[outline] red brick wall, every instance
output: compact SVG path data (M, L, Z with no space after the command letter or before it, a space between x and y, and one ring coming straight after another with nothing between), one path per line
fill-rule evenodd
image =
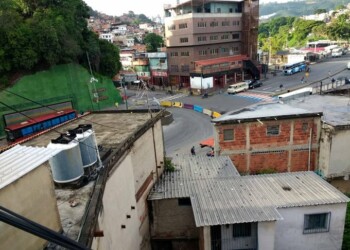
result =
M230 157L235 166L240 173L247 173L247 155L245 154L234 154L236 155L231 155Z
M294 126L293 143L294 145L303 144L307 144L309 139L310 133L310 129L312 129L312 142L315 143L316 143L317 137L317 127L314 123L313 119L309 118L310 119L303 119L295 120ZM304 129L303 126L304 126L303 124L307 125Z
M266 148L288 145L289 144L290 136L291 121L280 121L278 122L273 121L269 122L264 122L264 126L259 123L251 123L250 126L250 144L253 149ZM279 125L280 127L280 134L275 136L273 135L267 135L267 127L269 126L273 126L275 125Z
M288 168L288 151L282 151L280 152L273 152L263 153L251 154L250 163L250 174L254 174L262 170L268 169L272 169L276 171L277 172L287 172Z
M234 150L245 149L246 147L246 129L245 125L241 125L239 124L237 125L225 125L220 127L218 131L219 131L219 136L220 146L222 149L229 150ZM232 141L224 141L224 132L222 132L226 129L233 129L234 131L234 140Z
M290 170L291 172L300 171L307 171L308 169L308 165L309 151L307 150L300 151L294 150L293 152L292 150L291 162L291 166ZM310 169L311 171L315 170L315 168L317 152L316 150L312 150L311 153Z
M308 168L308 160L309 154L308 150L309 144L310 129L312 129L312 143L317 145L319 132L317 124L320 118L301 118L297 119L270 121L263 121L263 124L257 122L245 123L241 124L221 125L215 126L219 136L219 144L221 152L225 154L230 154L231 159L235 165L239 172L246 173L246 172L255 173L265 169L274 169L279 172L284 172L288 171L288 161L290 164L290 171L306 171ZM280 125L280 132L278 136L267 135L267 126L272 126L275 125ZM234 141L223 141L224 136L223 129L234 129ZM318 150L313 148L311 159L310 170L314 170L316 166L318 157ZM247 148L246 127L249 126L249 140L250 138L249 148ZM290 141L292 124L294 122L293 138L292 142ZM302 150L295 150L295 146L300 146ZM291 150L291 157L289 161L289 150ZM260 152L256 153L256 151L267 151L266 153ZM246 159L250 157L248 162ZM249 167L247 165L249 161Z

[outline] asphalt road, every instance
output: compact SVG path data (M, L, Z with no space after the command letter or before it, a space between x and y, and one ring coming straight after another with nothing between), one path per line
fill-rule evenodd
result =
M220 93L218 92L206 98L202 98L199 96L188 96L184 95L174 99L175 96L169 95L163 92L151 91L148 92L149 103L154 106L154 100L165 100L168 98L172 100L190 104L195 104L211 110L223 113L245 107L264 100L249 95L266 95L277 94L281 91L287 89L292 89L301 85L301 77L305 76L305 72L301 72L290 76L286 76L281 72L274 76L267 74L267 79L263 79L263 86L240 95L229 95L224 92ZM213 135L213 125L210 118L206 115L190 110L185 109L169 108L168 110L173 113L174 121L172 124L163 127L166 155L170 156L176 154L190 154L190 147L195 146L197 153L204 154L210 150L208 148L200 149L199 142ZM321 79L324 83L331 80L332 77L337 78L346 76L350 77L350 71L345 70L348 61L350 61L350 54L339 58L327 58L319 63L310 66L311 70L309 76L306 80L310 83L318 84ZM146 97L139 91L133 92L128 90L131 96L130 104L135 106L136 101ZM283 90L279 89L281 84L283 84ZM139 108L145 108L140 105Z
M167 157L176 154L190 154L190 150L192 146L195 146L196 152L199 153L206 153L210 149L202 149L198 146L200 141L209 137L213 136L213 126L210 121L211 119L210 117L193 111L192 110L173 108L169 108L168 111L172 112L174 120L171 124L163 127L165 148Z

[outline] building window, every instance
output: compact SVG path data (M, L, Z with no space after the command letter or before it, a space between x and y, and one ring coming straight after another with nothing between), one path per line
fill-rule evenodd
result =
M203 27L202 28L206 27L206 22L198 22L197 26L199 27Z
M227 53L228 52L228 48L221 48L220 51L222 53Z
M200 57L201 56L207 55L207 51L205 50L200 50L199 53Z
M190 198L179 198L178 201L178 206L191 206L191 202Z
M229 35L227 34L223 34L221 37L222 41L223 40L229 39Z
M181 65L181 72L189 72L189 65Z
M272 136L279 135L280 131L279 130L279 125L275 125L271 126L267 126L267 130L266 134L269 136Z
M170 71L173 72L178 72L179 71L178 66L179 65L171 65L170 67Z
M170 55L171 57L178 56L178 52L170 52Z
M177 27L173 24L168 26L168 30L175 30L176 28Z
M217 8L217 13L221 13L221 8Z
M218 49L210 49L210 53L211 55L215 55L218 54Z
M181 56L189 56L189 52L187 51L183 51L185 52L181 52Z
M184 38L180 38L180 43L187 43L188 42L188 38L186 37Z
M233 34L232 35L232 39L239 39L240 37L241 36L237 33Z
M229 26L230 24L230 22L228 21L222 21L222 26Z
M199 36L198 38L198 42L205 41L206 41L206 36Z
M234 130L232 129L224 129L223 132L224 137L224 141L233 141L234 139Z
M211 35L210 38L210 40L218 40L218 35Z
M234 238L239 237L250 237L251 235L251 223L242 223L238 224L233 224L233 236Z
M218 22L217 21L213 21L211 22L210 23L210 27L217 27L218 26Z
M179 29L183 29L187 28L187 23L183 23L179 24Z
M240 22L238 21L233 21L233 26L239 26L240 24Z
M233 47L233 51L236 52L240 51L239 50L239 47Z
M302 126L302 130L303 132L307 132L308 130L308 123L303 123Z
M330 217L330 213L320 213L318 214L308 214L304 215L304 229L303 233L305 234L314 233L327 232L329 231Z

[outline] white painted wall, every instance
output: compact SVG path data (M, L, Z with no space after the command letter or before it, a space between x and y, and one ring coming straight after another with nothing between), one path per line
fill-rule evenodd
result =
M192 89L204 89L213 88L213 77L201 78L203 77L191 77L190 80L190 84Z
M158 171L158 177L162 173L164 154L163 138L160 119L154 126L155 130L150 129L137 140L134 145L121 161L117 163L110 175L106 185L103 197L103 206L98 219L98 230L103 230L104 236L99 238L95 238L92 245L94 249L109 250L122 250L126 249L135 250L141 249L145 250L150 249L149 221L148 217L147 196L157 177L157 169ZM136 194L151 173L153 178L137 202L136 198ZM127 227L122 229L121 225L125 225ZM155 143L156 155L154 148L153 143ZM161 169L156 167L161 165ZM132 218L127 218L128 214Z
M275 221L270 221L272 222L259 222L258 225L258 247L259 249L268 250L274 250L275 237L276 223Z
M233 235L233 226L231 225L222 225L221 228L222 245L221 248L223 250L247 249L255 249L257 246L257 228L256 223L252 223L251 233L252 237L244 237L234 238Z
M47 162L33 170L0 190L0 205L16 213L53 230L59 233L62 229L57 206L56 197L54 190L54 186L49 166ZM0 249L43 249L47 243L47 241L43 239L4 223L0 221Z
M346 153L344 153L344 149L348 149L350 140L350 130L337 130L332 136L331 148L329 166L328 171L328 175L333 176L343 176L346 174L350 174L350 154Z
M274 249L283 250L308 249L327 250L341 250L344 227L346 208L346 203L342 204L324 205L305 207L285 208L277 209L284 219L276 222L275 245ZM304 220L304 214L326 213L327 212L331 212L330 225L330 231L326 232L309 234L303 234Z
M319 167L322 172L326 178L329 178L343 176L350 174L350 154L344 154L344 150L348 147L350 139L350 130L336 130L331 126L323 123L323 128L321 133L320 150L320 154Z

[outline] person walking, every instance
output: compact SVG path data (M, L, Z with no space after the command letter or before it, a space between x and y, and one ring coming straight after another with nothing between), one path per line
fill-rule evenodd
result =
M192 156L196 155L195 151L195 147L193 146L191 149L191 154Z

